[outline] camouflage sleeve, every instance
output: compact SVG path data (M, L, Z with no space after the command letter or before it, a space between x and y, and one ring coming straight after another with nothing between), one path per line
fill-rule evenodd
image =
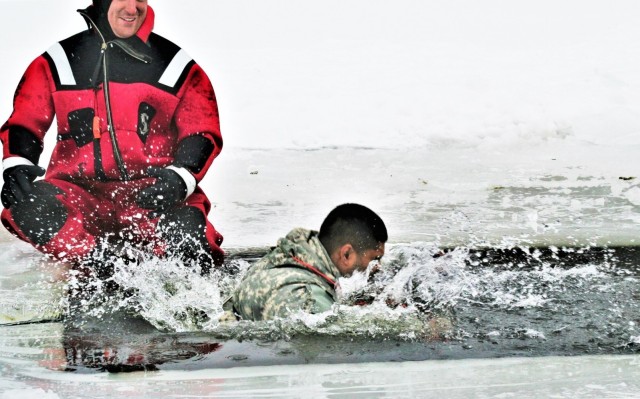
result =
M334 300L329 296L325 290L318 286L311 284L303 284L288 284L273 292L265 303L262 316L264 320L279 317L283 318L300 310L309 313L320 313L329 310Z
M311 309L310 308L310 313L321 313L327 311L331 309L334 303L334 299L322 288L316 285L309 285L308 288L310 289L313 300L313 305Z

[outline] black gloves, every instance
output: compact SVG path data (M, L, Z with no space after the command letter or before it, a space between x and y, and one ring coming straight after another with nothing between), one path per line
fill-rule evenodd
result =
M36 165L18 165L6 169L3 173L4 184L1 191L1 201L3 206L7 209L25 199L25 197L33 190L33 182L36 178L45 174L45 169Z
M152 185L144 189L138 194L137 203L142 208L153 210L159 212L163 212L175 206L185 200L187 193L187 185L180 175L176 171L166 168L150 167L148 170L148 176L157 178L156 182Z

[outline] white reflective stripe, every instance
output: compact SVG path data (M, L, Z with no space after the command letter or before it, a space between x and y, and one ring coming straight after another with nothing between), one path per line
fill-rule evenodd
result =
M61 85L77 85L67 56L65 52L60 43L55 43L47 52L50 56L54 62L57 70Z
M6 170L12 167L22 165L27 165L31 166L35 165L32 162L25 158L21 157L11 157L3 160L2 165L3 166L3 170Z
M174 87L182 74L184 69L187 65L192 59L184 50L180 50L174 57L166 69L159 81L159 83L167 86Z
M187 193L185 199L187 198L194 192L197 185L197 182L194 176L185 168L180 168L173 166L168 166L165 168L177 172L184 181L187 187Z

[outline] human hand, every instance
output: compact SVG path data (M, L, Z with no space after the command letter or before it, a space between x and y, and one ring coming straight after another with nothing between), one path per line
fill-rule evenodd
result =
M2 205L8 209L14 205L24 200L28 194L33 190L33 182L36 178L44 175L46 170L41 167L36 165L17 165L4 170L3 175L4 183L0 194Z
M147 172L150 177L155 177L157 182L139 192L136 203L143 208L159 212L163 212L177 205L186 199L187 191L187 185L180 175L174 170L167 168L150 167Z

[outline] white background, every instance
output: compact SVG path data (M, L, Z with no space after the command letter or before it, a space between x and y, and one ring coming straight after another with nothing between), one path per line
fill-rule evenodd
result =
M387 147L447 144L452 140L468 142L490 138L509 140L525 137L572 136L600 143L640 143L640 53L638 49L640 4L636 1L563 0L521 1L326 0L321 2L290 0L178 1L150 0L157 14L155 31L182 46L211 76L218 98L226 147L293 147L360 146ZM84 28L84 22L74 9L86 7L89 1L4 0L0 2L0 64L0 119L4 120L10 115L12 94L27 64L54 43Z

